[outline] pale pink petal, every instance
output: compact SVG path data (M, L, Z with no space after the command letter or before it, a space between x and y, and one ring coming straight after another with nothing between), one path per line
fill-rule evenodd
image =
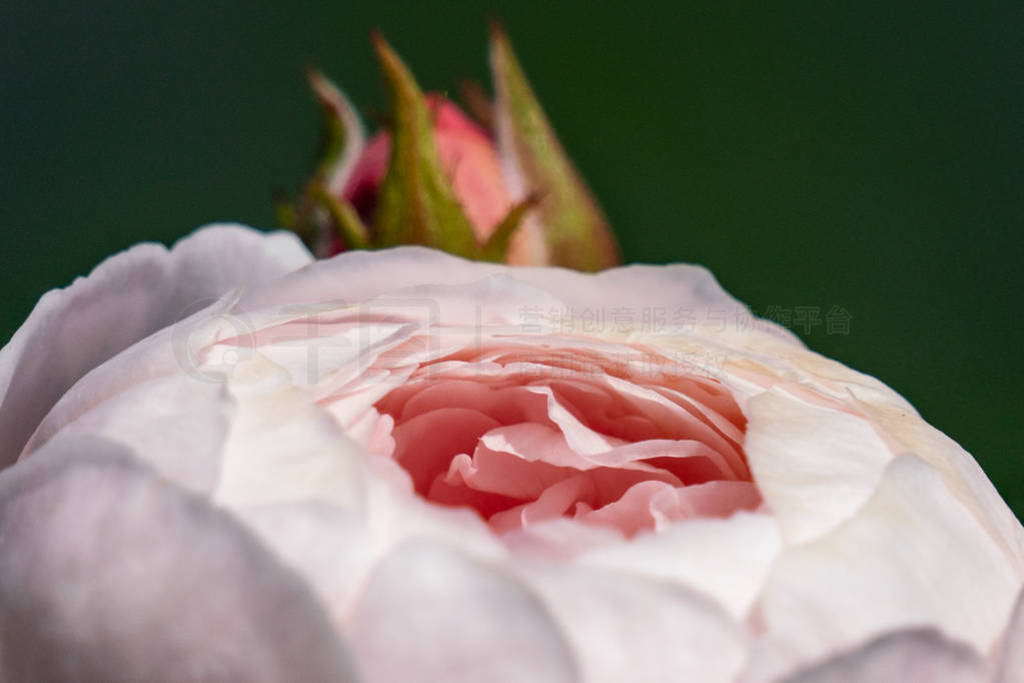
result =
M1024 591L1022 591L1017 600L1016 605L1002 637L995 659L996 674L994 678L995 683L1011 683L1024 680Z
M536 500L493 515L489 521L492 528L498 533L502 533L561 516L571 509L581 499L593 497L592 481L582 474L563 480L548 488Z
M671 522L702 517L719 517L728 516L740 510L753 510L761 504L761 498L756 486L752 482L736 481L716 481L684 487L679 487L660 481L648 481L634 484L618 499L600 508L576 516L581 522L616 526L629 536L645 531L660 530Z
M273 287L251 292L241 300L239 311L249 311L302 302L309 304L327 302L342 299L350 303L364 302L387 293L420 285L463 284L475 282L502 270L494 265L466 261L439 251L418 247L400 247L391 249L374 251L361 250L345 252L331 258L316 262L303 272L284 278Z
M920 629L883 635L856 650L839 655L784 678L780 683L875 683L888 682L947 683L986 683L989 679L986 664L969 646L950 641L934 630Z
M453 459L446 477L448 483L464 482L473 488L519 498L536 498L543 489L567 477L583 472L601 470L629 472L628 477L645 477L679 486L727 478L729 474L713 464L721 458L704 446L692 442L650 441L624 445L605 453L582 458L570 451L562 438L544 425L524 424L492 430L483 436L472 456L462 454ZM525 448L517 436L531 431L544 432L549 438L542 440L545 448L541 450ZM487 444L504 444L500 450L489 448ZM504 436L499 440L492 439L496 433Z
M392 539L375 538L372 526L366 523L365 511L347 509L321 501L289 501L228 508L231 512L269 548L287 566L308 583L339 632L345 630L353 602L359 596L366 578L378 559L381 546L386 546Z
M491 416L501 424L511 424L519 422L547 423L547 398L529 391L521 385L504 386L496 382L503 378L494 377L495 382L487 381L491 378L482 377L475 381L463 379L443 379L439 377L410 382L392 393L378 405L401 421L409 420L426 412L442 408L459 407L471 408Z
M354 669L339 636L304 582L282 565L228 514L177 488L132 458L125 449L96 438L55 438L35 455L0 474L0 536L5 550L0 556L0 678L7 680L140 680L355 681Z
M575 516L582 523L597 524L617 527L629 538L643 531L650 531L670 520L682 518L673 510L663 509L663 505L674 503L674 487L663 482L645 481L634 485L624 492L620 498L596 510L583 511Z
M574 418L563 415L560 429L541 423L522 423L493 429L481 438L482 445L490 450L508 453L527 461L541 461L555 466L568 467L584 470L600 466L599 456L613 451L617 443L591 430ZM567 432L574 433L576 445L591 446L591 450L582 452L573 447Z
M581 524L571 517L560 517L533 524L529 527L509 530L501 536L502 543L513 553L520 558L538 560L542 562L571 562L587 551L614 545L620 545L627 540L624 534L615 527Z
M868 421L856 415L810 403L779 389L772 389L753 398L747 407L748 425L744 448L754 476L768 506L775 514L787 543L796 544L817 538L848 518L873 494L893 454Z
M183 373L145 380L98 403L67 424L60 424L55 420L46 420L44 429L36 432L26 449L31 452L57 434L78 437L86 435L100 436L127 447L142 458L164 477L189 490L208 494L213 491L221 471L221 457L236 410L236 404L223 383L199 381Z
M590 427L607 435L629 442L660 438L664 435L655 422L645 415L635 413L627 401L613 390L605 386L599 386L600 376L606 373L599 365L585 371L575 368L581 377L572 379L559 377L554 368L551 374L555 375L549 383L557 398L573 412L582 416Z
M374 422L373 429L365 443L366 452L372 456L382 456L389 457L393 456L395 445L393 434L394 422L390 415L381 415L375 410L371 408L368 412Z
M583 455L587 455L605 452L622 442L617 439L613 439L591 429L581 421L559 401L551 388L546 386L529 386L526 391L545 397L548 415L548 419L558 427L565 439L568 446L574 451Z
M882 398L877 391L870 395L873 401L858 400L858 404L890 437L895 439L908 451L913 452L930 464L941 474L947 487L973 514L978 521L1001 545L1007 558L1024 580L1024 528L975 459L952 439L916 415L895 392L890 390ZM857 394L859 399L864 391L858 387Z
M732 468L734 477L746 479L749 475L748 468L736 443L731 442L716 429L653 389L642 386L636 383L612 377L604 378L617 393L630 401L638 412L656 423L662 431L662 438L669 438L679 440L695 440L706 444L726 458Z
M528 576L576 653L582 679L591 683L621 683L628 680L649 683L677 683L684 681L707 683L732 682L744 662L746 638L742 628L713 602L678 585L611 571L538 567Z
M676 504L681 519L704 517L727 517L738 511L753 511L761 506L762 498L756 483L745 481L711 481L706 483L674 488Z
M336 384L355 379L381 355L405 342L414 331L412 326L398 322L377 322L357 319L331 320L320 313L250 332L236 338L221 340L215 345L202 349L200 358L203 363L216 364L220 357L227 356L229 365L255 351L289 371L295 384L319 390L326 384Z
M647 469L642 465L647 462L674 474L686 484L704 482L699 475L717 479L731 479L735 477L729 464L721 455L704 444L696 441L682 440L651 439L622 445L603 453L594 454L587 457L587 461L593 466L621 467L629 469Z
M478 491L489 492L520 499L535 499L547 488L564 479L577 474L576 470L544 462L532 462L508 453L489 449L479 444L472 455L460 454L453 459L444 480L450 484L462 484Z
M580 565L616 569L627 574L680 583L713 598L737 619L744 619L756 599L771 565L782 549L777 526L770 515L739 512L728 519L695 519L669 525L654 534L640 534L627 543L615 542L596 544L573 559ZM563 531L563 538L571 535Z
M221 335L234 334L237 323L228 312L234 297L227 295L215 303L172 326L161 330L132 345L89 371L61 396L38 425L21 452L20 458L25 459L67 425L79 419L90 411L143 383L174 378L185 386L189 383L219 384L224 381L225 371L217 370L212 372L198 363L191 349L215 342ZM198 390L197 394L204 395L204 390Z
M465 408L441 408L397 424L392 434L396 442L394 457L411 475L416 489L422 494L426 494L431 484L438 475L447 472L451 459L458 453L472 453L480 436L499 425L494 419L478 411Z
M719 383L706 380L684 378L675 382L684 385L685 390L667 387L653 387L656 391L669 398L709 423L727 439L737 444L743 443L746 420L735 400L724 386Z
M222 450L219 475L212 497L216 502L231 507L237 507L301 501L319 501L350 509L357 509L363 505L367 492L369 473L365 455L359 446L347 436L330 414L314 402L309 394L294 386L287 371L258 356L235 367L225 380L227 391L235 405L230 432Z
M426 499L432 503L459 508L471 508L484 519L489 519L496 514L500 514L519 505L521 499L490 491L486 491L473 487L454 477L447 475L437 475L425 495Z
M350 629L353 646L365 683L391 683L399 681L421 681L519 683L568 683L578 681L577 665L561 631L536 596L503 567L472 559L438 544L409 543L392 552L376 569L353 612Z
M474 336L466 338L465 348L469 348L485 334L489 338L522 333L524 311L534 307L546 311L558 309L563 305L556 295L516 277L516 270L505 270L486 274L480 279L461 284L421 284L411 287L391 290L369 301L367 305L371 307L414 304L419 305L432 316L433 332L443 336L447 327L462 328Z
M434 505L414 496L407 481L392 480L389 465L402 472L390 459L375 459L371 464L372 475L364 478L361 506L340 506L324 497L227 505L228 509L258 536L279 557L310 584L339 629L347 629L355 603L362 594L367 580L377 564L390 552L408 540L428 541L459 548L480 558L498 561L507 554L498 540L476 513L469 510Z
M6 436L0 446L0 468L16 460L30 435L52 406L80 377L129 346L209 305L231 290L248 287L282 276L311 262L311 257L294 235L282 233L267 234L236 226L214 226L200 230L177 243L171 251L157 244L142 244L105 260L87 277L76 280L70 287L45 293L29 317L0 353L0 431Z
M787 550L776 562L763 590L760 611L765 630L791 646L804 661L813 661L840 650L849 649L881 632L926 625L939 629L945 636L966 642L980 652L988 652L1003 631L1021 582L1006 562L999 547L958 500L951 495L936 472L916 456L904 455L892 460L876 490L857 515L815 541Z
M497 265L468 261L439 252L418 247L401 247L387 250L346 252L285 279L272 289L264 289L244 298L240 310L251 310L300 301L311 303L327 301L341 297L351 302L365 301L389 292L426 285L466 285L499 273L545 292L575 311L626 311L635 326L654 309L692 311L696 322L718 324L723 320L751 320L749 311L721 288L710 273L700 266L681 264L665 266L634 265L611 269L597 274L585 274L566 269L520 267L512 271ZM795 336L780 327L760 321L761 325L794 347L802 346Z

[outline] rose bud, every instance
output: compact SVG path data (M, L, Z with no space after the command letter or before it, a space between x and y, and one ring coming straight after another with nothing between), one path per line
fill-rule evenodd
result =
M310 82L324 115L325 141L323 159L295 206L279 202L280 223L298 232L320 258L348 249L416 244L439 248L464 257L523 265L560 265L581 270L598 270L619 263L618 249L603 213L564 152L527 82L505 36L496 26L492 31L491 59L497 101L476 107L486 108L496 130L490 132L468 118L456 105L438 94L422 94L410 71L379 35L373 38L389 90L392 111L388 127L366 141L361 122L345 96L322 73L310 72Z
M755 318L698 265L632 266L592 274L470 261L422 247L346 252L316 263L293 234L211 226L170 249L144 244L106 260L87 277L44 296L0 357L0 680L119 680L624 682L1024 681L1024 531L972 457L885 384L807 349L785 329Z
M426 94L425 99L431 121L439 159L456 197L464 211L478 241L485 243L513 207L503 176L497 151L488 135L453 103L440 95ZM370 223L376 206L377 194L386 176L391 152L391 136L382 130L368 141L345 184L341 198L353 205L362 220ZM525 251L528 246L519 238L522 232L518 231L512 238L506 260L511 263L529 263ZM343 245L338 235L338 242L331 246L335 253L341 252Z

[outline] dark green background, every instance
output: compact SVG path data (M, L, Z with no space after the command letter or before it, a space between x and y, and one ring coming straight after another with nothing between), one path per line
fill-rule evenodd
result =
M270 187L297 187L309 169L317 137L317 113L301 74L304 64L320 65L357 101L378 110L384 101L367 34L380 27L429 89L451 89L462 75L485 79L486 17L501 17L555 126L609 213L630 261L692 261L708 265L728 289L762 313L769 307L842 306L852 315L849 335L830 334L821 326L802 336L812 348L883 379L910 399L927 419L973 452L1017 511L1024 511L1021 338L1021 232L1024 208L1024 6L1019 2L792 3L767 9L768 3L509 3L251 2L112 3L92 2L5 3L0 12L0 214L2 253L0 337L7 339L45 289L67 283L106 256L139 240L171 241L208 221L232 219L271 228Z

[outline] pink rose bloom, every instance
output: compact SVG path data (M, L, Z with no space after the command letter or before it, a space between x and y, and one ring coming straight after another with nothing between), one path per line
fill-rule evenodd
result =
M347 253L316 263L292 235L221 226L202 229L170 250L146 243L107 260L85 279L45 295L0 356L0 676L5 680L252 680L649 682L1015 681L1024 679L1024 611L1017 604L1024 574L1024 531L973 459L886 385L808 350L789 333L750 314L697 265L630 266L588 275L555 268L519 268L472 262L420 247Z

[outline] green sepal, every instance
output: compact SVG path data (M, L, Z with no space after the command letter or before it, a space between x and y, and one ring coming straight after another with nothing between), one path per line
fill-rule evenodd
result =
M537 206L539 199L536 195L531 195L514 205L496 227L486 243L482 248L482 260L504 263L511 238L519 228L527 212Z
M345 183L365 145L365 134L362 123L354 107L337 86L320 72L312 68L307 68L307 78L321 108L322 124L322 136L320 156L314 178L323 184L331 195L341 196Z
M365 145L365 132L356 110L339 89L319 71L309 68L306 73L309 84L320 106L322 122L321 148L316 169L295 201L291 203L283 191L275 190L273 200L276 218L279 225L296 233L318 258L330 255L335 235L340 233L348 247L362 248L370 243L365 229L351 205L340 199L349 176Z
M342 198L335 198L322 186L314 186L311 191L312 196L327 212L330 218L330 222L339 232L348 248L357 249L365 249L370 247L371 239L369 231L350 202Z
M527 192L540 193L542 197L537 208L551 264L586 271L597 271L620 263L619 249L601 209L564 151L528 82L505 34L499 25L492 23L490 57L496 97L494 114L500 151L520 173Z
M430 114L422 93L410 71L380 35L375 33L372 38L387 84L391 103L392 145L389 167L378 192L374 221L374 247L384 247L405 244L417 244L441 249L468 258L480 258L482 249L477 241L470 221L457 200L438 153Z

